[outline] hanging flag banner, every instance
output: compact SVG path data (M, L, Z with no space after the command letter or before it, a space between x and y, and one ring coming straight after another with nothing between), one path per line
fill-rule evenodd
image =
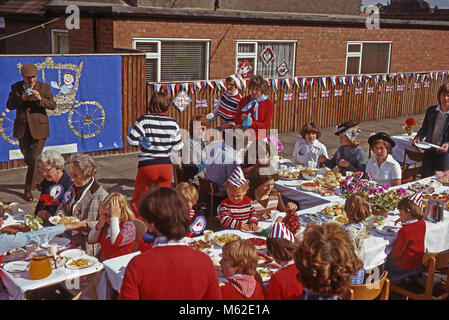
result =
M64 154L79 152L90 152L123 148L121 99L122 93L122 64L120 56L90 56L86 55L48 56L10 56L0 57L0 69L2 73L0 80L0 100L2 104L0 108L0 162L6 161L24 159L13 133L13 128L16 121L16 110L10 110L6 108L6 103L13 84L23 80L19 69L25 64L34 64L37 68L37 81L48 84L57 107L53 110L46 110L49 119L35 118L39 121L48 121L50 135L45 142L45 149L52 149Z
M293 93L284 93L284 101L292 101L293 97Z
M425 81L423 87L427 88L430 87L430 81Z
M308 97L308 93L307 92L301 93L300 91L299 96L299 100L307 100Z
M363 92L363 88L355 88L355 94L358 95L362 94Z
M404 91L404 85L397 85L397 91Z
M207 108L207 100L205 99L201 99L203 100L196 100L196 105L194 105L198 108Z
M342 96L343 90L341 89L335 89L334 94L334 96Z
M326 85L327 79L326 77L322 77L321 79L323 83L325 88L326 88L326 87L327 83Z
M219 101L219 99L214 99L214 104L213 105L215 109L218 105Z
M330 97L329 96L329 90L323 90L321 93L321 97L324 98Z
M419 89L420 87L420 83L416 82L414 85L415 90L416 89Z
M173 103L176 108L181 112L183 112L187 106L191 103L192 100L185 90L183 90L178 93L178 95L173 99Z
M367 87L367 93L369 94L373 94L374 92L374 87Z
M384 91L388 92L391 92L393 88L393 86L386 86L386 90Z

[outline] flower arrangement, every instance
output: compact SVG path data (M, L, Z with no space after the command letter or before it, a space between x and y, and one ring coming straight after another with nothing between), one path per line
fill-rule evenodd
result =
M414 129L412 128L418 126L418 123L414 120L415 119L411 117L406 119L406 124L402 127L408 132L410 132Z
M370 198L370 202L372 205L372 209L378 211L385 211L387 212L395 210L397 205L399 201L407 195L406 189L402 188L397 188L399 189L386 191L383 193L378 193L374 194L374 196Z
M271 135L266 138L267 142L275 146L278 152L279 153L283 151L284 149L284 147L280 140Z

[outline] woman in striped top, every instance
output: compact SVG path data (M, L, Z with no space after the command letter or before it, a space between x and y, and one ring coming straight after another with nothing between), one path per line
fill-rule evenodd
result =
M239 102L242 97L238 90L241 88L241 82L239 78L235 75L231 75L225 79L225 87L226 91L223 92L218 101L218 104L212 112L207 115L207 119L211 121L217 118L217 114L220 118L221 129L233 128L235 124L234 123L236 112L237 107Z
M147 110L148 114L144 114L138 118L133 127L130 128L127 140L130 145L135 146L140 146L139 160L134 192L132 200L132 206L138 217L140 217L137 207L137 203L144 194L149 191L153 184L159 187L170 187L173 178L172 165L170 155L172 151L181 151L183 144L179 127L175 119L168 116L166 112L171 103L171 100L166 93L157 92L152 97L148 105Z

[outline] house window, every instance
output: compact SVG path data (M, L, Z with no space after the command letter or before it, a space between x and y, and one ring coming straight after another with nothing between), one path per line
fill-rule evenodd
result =
M146 52L146 82L152 82L190 81L208 80L209 66L209 40L199 39L133 39L133 48Z
M236 47L236 73L241 69L242 65L249 64L252 68L251 74L257 74L267 78L294 77L295 63L296 41L278 41L272 40L268 41L252 40L238 40ZM250 74L246 77L247 79Z
M60 30L52 29L51 31L52 53L55 54L68 54L69 52L69 47L68 30Z
M346 74L362 74L385 73L389 73L390 68L391 46L392 42L357 42L351 41L347 43Z

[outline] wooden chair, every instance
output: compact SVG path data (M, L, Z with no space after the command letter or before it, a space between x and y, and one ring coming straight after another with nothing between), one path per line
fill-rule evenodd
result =
M214 214L214 194L218 191L218 187L217 184L209 180L198 177L199 181L199 198L198 203L201 204L205 204L207 208L208 214L211 216L216 216L216 211Z
M416 166L415 164L407 165L406 161L408 157L411 161L422 162L423 156L423 152L419 151L418 147L417 150L405 149L402 170L402 175L401 184L409 182L416 180L417 175L421 173L421 166Z
M426 253L423 258L423 265L427 274L427 278L425 284L424 292L414 292L403 287L399 286L399 284L391 284L391 291L395 292L405 297L406 301L410 298L416 300L438 300L447 299L449 296L449 249L440 253ZM434 296L434 279L435 269L445 274L446 278L442 287L443 293L438 296Z
M174 164L172 165L173 169L173 174L175 188L180 182L184 181L183 180L183 172L182 167L183 166Z
M384 272L382 278L372 283L359 285L351 285L346 296L346 300L388 300L389 296L390 280L387 278L388 272Z
M146 226L144 222L141 220L136 218L133 222L135 224L136 230L136 236L134 246L132 250L132 252L135 252L139 250L139 245L142 238L143 234L146 230Z

